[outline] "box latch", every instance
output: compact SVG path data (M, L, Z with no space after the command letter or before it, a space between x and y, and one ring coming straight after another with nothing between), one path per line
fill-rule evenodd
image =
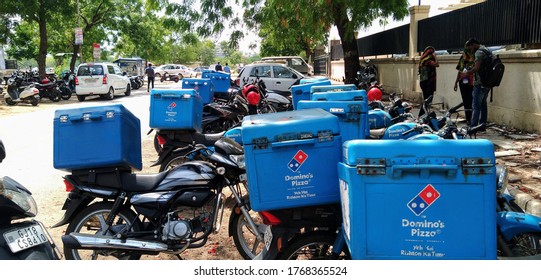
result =
M267 149L268 145L268 139L264 137L260 138L254 138L252 141L253 148L254 150L261 149Z
M462 165L462 171L464 175L479 174L489 174L493 172L491 168L495 165L494 164L493 160L490 158L463 158L461 159Z
M386 173L386 162L385 158L360 158L356 160L358 161L356 166L357 170L357 174L366 175L385 175Z
M334 136L331 130L325 130L321 131L318 131L317 136L318 134L318 142L328 142L333 141L334 137Z

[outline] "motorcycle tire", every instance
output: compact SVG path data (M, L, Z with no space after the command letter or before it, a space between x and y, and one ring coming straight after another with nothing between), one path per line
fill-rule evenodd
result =
M90 205L82 210L70 223L67 228L65 234L68 235L73 232L76 233L82 233L98 235L102 235L101 230L107 228L105 221L113 206L113 202L99 202ZM102 250L80 249L72 249L64 247L64 253L66 260L87 260L108 259L131 260L140 260L141 254L136 252L124 250ZM118 232L122 229L118 229L119 225L123 225L124 229L132 221L136 221L132 226L132 231L140 231L142 227L140 221L136 218L136 214L131 210L127 208L121 208L117 216L113 222L113 226ZM115 238L112 233L109 233L110 238Z
M533 256L541 254L541 233L537 232L528 232L524 233L521 233L514 236L507 244L507 245L513 254L513 257L526 257Z
M59 102L61 99L61 94L58 90L58 92L54 91L56 92L51 92L49 96L49 99L54 102Z
M160 166L159 172L161 172L175 168L175 167L188 161L188 160L185 156L186 152L175 152L168 156L163 162Z
M19 102L14 101L9 97L8 97L4 99L5 103L8 105L12 106L17 104Z
M64 100L68 100L70 99L72 95L72 91L68 88L66 87L64 87L60 89L62 93L61 96L62 99Z
M251 228L246 218L242 213L237 204L235 204L231 210L229 225L229 232L240 255L246 260L251 260L261 252L265 246L264 242L257 240L256 235ZM267 226L262 221L258 213L250 209L247 197L244 197L250 215L254 221L257 227L259 232L264 233Z
M351 256L346 247L338 256L332 256L332 248L337 236L335 232L321 231L312 231L301 234L296 237L288 244L278 256L278 260L332 260L336 259L343 260L351 260Z
M30 102L32 106L37 106L39 103L39 99L38 99L34 97L35 98L32 98L31 102Z
M160 152L161 148L161 144L160 146L158 139L157 134L155 134L153 142L153 145L156 152Z

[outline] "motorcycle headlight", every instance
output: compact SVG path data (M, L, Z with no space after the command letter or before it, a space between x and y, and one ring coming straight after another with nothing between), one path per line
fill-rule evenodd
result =
M501 191L505 191L506 190L508 185L508 181L509 173L507 167L502 165L497 165L496 169L497 183L497 190Z
M229 155L230 159L235 163L236 163L239 168L244 169L246 168L245 157L244 155Z
M35 217L37 214L37 205L30 192L27 190L20 184L14 180L8 177L4 177L0 182L0 196L10 201L15 204L24 215L28 217Z

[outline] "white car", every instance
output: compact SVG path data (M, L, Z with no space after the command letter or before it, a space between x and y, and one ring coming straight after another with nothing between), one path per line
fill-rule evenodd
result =
M177 74L181 77L179 78L181 79L185 77L190 78L195 75L189 68L184 65L178 64L166 64L157 67L154 69L156 80L159 80L166 72L169 74Z
M78 68L75 80L77 91L76 89L76 94L79 101L84 101L87 96L93 96L98 95L105 99L112 100L117 93L122 93L126 96L130 96L131 92L130 80L125 74L123 74L118 66L111 63L82 63Z
M283 95L291 95L291 86L298 82L301 79L305 76L298 71L283 64L277 63L253 63L255 64L246 65L240 72L238 76L238 85L242 88L245 83L252 83L257 78L262 79L265 83L267 89Z

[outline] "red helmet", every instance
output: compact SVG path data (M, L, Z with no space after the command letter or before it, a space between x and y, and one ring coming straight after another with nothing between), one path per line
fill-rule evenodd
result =
M374 86L369 89L367 95L369 101L381 100L383 94L380 88Z
M47 77L41 80L41 84L48 84L50 81Z
M242 90L242 93L245 98L247 98L247 94L251 91L257 91L258 89L255 85L251 84L248 84L244 86Z
M258 105L260 101L260 94L256 91L249 91L247 95L247 100L249 105Z

